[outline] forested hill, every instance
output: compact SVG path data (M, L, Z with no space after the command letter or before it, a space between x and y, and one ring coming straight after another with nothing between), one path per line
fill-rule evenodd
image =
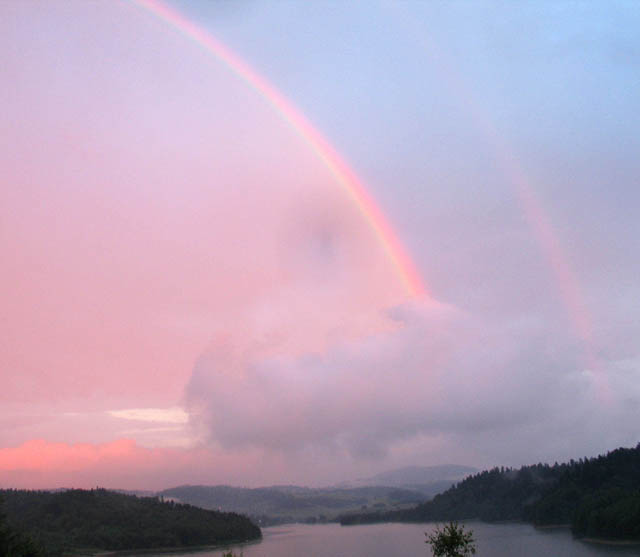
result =
M517 469L497 468L471 476L429 501L407 510L384 513L350 515L342 517L341 524L396 521L418 522L469 519L475 518L487 521L526 520L538 525L570 524L575 535L586 537L640 539L640 444L634 448L621 448L595 458L578 460L563 464L538 464Z
M89 490L74 490L54 493L18 490L0 490L0 497L8 526L15 532L22 532L42 548L42 555L57 555L79 549L100 550L119 550L161 548L180 548L257 539L261 537L261 530L246 517L238 514L206 510L188 505L164 502L156 498L142 498L101 489Z

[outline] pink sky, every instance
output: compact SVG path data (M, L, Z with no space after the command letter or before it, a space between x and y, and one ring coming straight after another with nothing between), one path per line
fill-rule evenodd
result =
M0 327L0 487L96 486L150 490L183 483L258 485L274 483L329 484L404 465L436 464L511 465L578 457L637 442L640 397L638 294L637 155L637 70L625 53L638 51L635 19L610 11L612 32L592 6L564 23L540 6L540 20L528 14L535 3L490 10L415 2L398 7L345 3L334 11L316 3L215 3L174 0L172 4L227 45L312 120L363 179L412 257L433 296L412 297L374 229L322 159L263 96L193 40L132 2L0 2L0 106L0 240L3 323Z
M167 408L181 405L194 363L211 343L239 343L256 357L291 356L324 350L336 337L345 341L395 326L378 311L407 299L403 284L367 222L322 162L268 105L221 64L147 15L120 5L74 3L67 6L5 4L2 31L3 50L10 52L2 80L13 85L5 94L5 147L0 155L4 175L1 248L8 257L3 279L5 329L0 356L2 369L8 370L0 397L4 404L0 420L11 426L0 439L0 469L21 485L38 487L76 481L84 486L98 481L111 485L158 484L157 476L183 466L184 479L203 449L183 449L200 442L188 425L158 417L146 420L117 418L107 412L130 408ZM134 480L104 473L122 467ZM211 479L226 477L214 464ZM229 368L224 373L241 374L243 370ZM142 449L136 441L157 450Z

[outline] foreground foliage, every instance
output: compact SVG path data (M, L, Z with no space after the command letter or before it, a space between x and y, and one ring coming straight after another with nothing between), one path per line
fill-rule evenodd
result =
M36 544L32 538L22 532L16 530L7 524L6 516L0 508L0 555L4 557L39 557L44 555L44 551Z
M441 528L436 527L435 531L430 534L426 533L427 538L426 543L431 545L431 550L434 557L468 557L476 553L475 545L472 532L464 530L464 526L460 526L453 521Z
M596 458L575 460L562 464L538 464L517 469L497 468L471 476L429 501L408 510L385 513L348 515L341 518L342 524L394 521L421 522L448 520L479 519L487 521L524 520L541 526L564 524L571 525L574 534L581 537L595 537L615 539L640 539L640 444L634 448L621 448Z
M4 498L8 524L11 528L28 533L37 544L46 548L46 555L56 555L79 548L88 549L118 550L198 546L256 539L261 537L261 530L247 518L238 514L199 509L193 506L161 501L156 498L142 498L101 489L89 490L71 490L54 493L17 490L0 491L0 495Z

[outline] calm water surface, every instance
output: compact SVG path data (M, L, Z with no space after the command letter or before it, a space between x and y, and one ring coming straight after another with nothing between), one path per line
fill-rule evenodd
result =
M427 557L430 553L426 544L424 532L434 529L434 524L382 524L342 527L336 524L316 525L296 525L263 528L263 540L259 543L229 548L239 555L241 551L245 557ZM505 524L493 525L475 522L465 524L474 531L478 557L556 557L622 556L640 555L640 546L614 547L595 545L573 540L569 530L537 530L527 524ZM191 557L221 557L222 550L178 554Z

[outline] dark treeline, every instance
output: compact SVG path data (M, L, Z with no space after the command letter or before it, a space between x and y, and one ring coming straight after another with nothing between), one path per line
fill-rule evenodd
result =
M88 490L74 489L55 493L42 491L0 490L0 499L3 503L5 520L0 522L0 537L5 530L7 541L17 546L12 555L57 555L79 549L96 550L118 550L184 547L253 540L261 537L261 530L246 517L238 514L206 510L188 505L162 501L157 498L131 496L102 489Z
M0 502L0 556L15 557L38 557L44 553L38 544L27 534L10 526L7 521L6 516L1 507L2 500Z
M595 537L615 539L640 539L640 444L634 448L621 448L599 457L552 465L538 464L517 469L496 468L470 476L431 500L410 509L383 513L361 513L341 517L342 525L375 522L417 522L477 519L488 521L525 520L540 526L570 524L575 535L582 537Z

